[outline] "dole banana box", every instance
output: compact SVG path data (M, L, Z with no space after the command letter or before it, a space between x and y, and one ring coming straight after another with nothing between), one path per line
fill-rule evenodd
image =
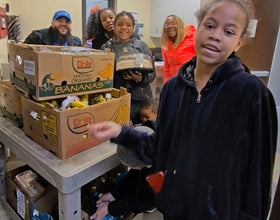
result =
M23 113L23 122L25 135L31 137L36 142L46 149L54 153L59 158L64 160L78 153L94 146L104 141L99 141L93 138L89 137L86 128L88 124L104 121L113 121L122 124L129 124L130 116L130 102L131 94L127 92L125 88L116 89L112 88L110 92L114 100L110 100L103 103L95 104L84 108L64 110L61 111L56 109L51 105L43 105L28 98L22 97Z
M0 80L0 110L3 116L9 118L16 126L21 127L23 126L22 117L22 106L21 99L22 93L18 90L16 88L9 80Z
M66 97L71 94L80 95L109 90L113 87L114 55L110 50L94 50L89 48L79 47L42 45L20 44L12 42L9 45L9 53L10 79L18 88L20 90L31 96L37 101L48 100L57 98Z

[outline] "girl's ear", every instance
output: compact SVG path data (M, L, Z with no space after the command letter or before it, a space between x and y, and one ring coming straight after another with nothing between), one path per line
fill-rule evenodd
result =
M240 38L237 44L234 49L234 52L237 52L239 50L242 45L243 47L244 42L244 38Z

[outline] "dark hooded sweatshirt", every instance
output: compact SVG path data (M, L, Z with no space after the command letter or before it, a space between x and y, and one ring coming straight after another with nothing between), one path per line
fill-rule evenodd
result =
M231 55L226 62L217 68L199 95L195 85L193 72L196 62L196 57L184 64L178 71L178 75L169 79L162 89L160 101L155 139L155 144L153 137L149 137L138 134L128 127L123 127L121 134L113 141L126 145L131 142L129 146L135 146L140 154L144 157L153 151L153 164L154 172L164 171L165 177L162 189L157 196L157 208L167 217L185 220L210 220L214 219L225 220L265 220L268 214L270 203L270 194L277 135L277 118L275 102L271 93L258 77L245 72L245 69L238 57Z

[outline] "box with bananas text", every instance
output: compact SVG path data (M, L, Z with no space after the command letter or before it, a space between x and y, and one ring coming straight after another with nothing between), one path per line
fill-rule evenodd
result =
M73 101L72 103L74 107L65 109L64 100L59 109L54 107L56 100L50 101L50 103L37 102L22 96L23 114L24 135L31 137L36 142L46 149L52 152L59 158L64 160L78 153L105 141L106 140L100 141L88 136L86 127L89 124L105 121L113 121L122 124L129 124L130 116L130 102L131 94L124 88L120 88L120 90L112 88L111 90L103 94L93 94L94 100L96 100L96 104L86 106L78 101ZM105 97L110 97L108 100L100 101L100 96Z
M95 92L108 91L113 87L114 59L114 54L109 50L95 50L83 47L59 46L43 45L19 44L12 41L9 45L8 57L10 69L10 79L18 88L20 90L33 97L36 101L48 100L56 98L66 97L72 94L87 94Z

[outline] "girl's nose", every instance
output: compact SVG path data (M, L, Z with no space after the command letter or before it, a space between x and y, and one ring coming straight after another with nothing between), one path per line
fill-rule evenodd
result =
M210 35L210 37L214 40L220 40L221 34L219 30L213 30Z

